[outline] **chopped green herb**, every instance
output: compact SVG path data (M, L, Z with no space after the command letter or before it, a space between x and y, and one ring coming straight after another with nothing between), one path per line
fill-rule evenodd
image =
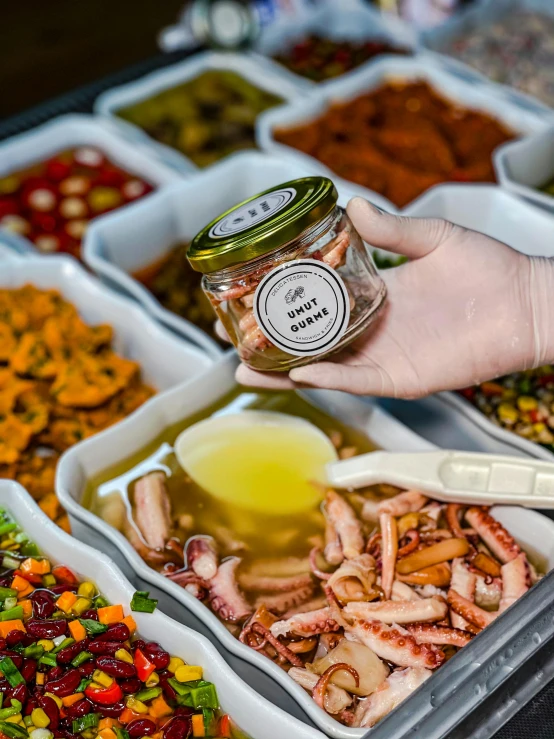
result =
M132 611L150 613L154 612L158 604L158 600L149 598L149 592L145 591L136 591L133 596L130 606Z
M22 709L22 703L12 697L11 702L11 707L7 707L3 709L0 709L0 720L4 720L19 713Z
M23 653L24 657L38 660L43 654L45 650L44 650L43 646L37 643L34 643L24 648Z
M109 626L100 623L92 619L79 619L79 621L89 635L97 635L106 632Z
M17 569L20 563L19 560L9 555L4 555L2 562L2 566L7 569Z
M125 729L121 728L116 728L114 729L117 739L130 739L130 735L129 734Z
M140 691L136 693L134 697L138 700L144 702L148 701L157 697L162 693L162 688L158 687L151 687L153 688L148 688Z
M11 739L27 739L29 735L27 731L22 727L18 725L5 721L0 721L0 732Z
M76 692L83 692L88 685L92 682L92 679L87 678L83 678L79 684L76 690Z
M38 661L39 666L44 666L53 667L57 666L57 661L56 656L47 652L42 655Z
M93 657L93 656L90 652L83 650L71 661L72 666L76 668Z
M17 597L17 591L11 588L4 587L0 587L0 600L5 600L6 598L13 597Z
M0 525L0 536L2 536L8 533L9 533L17 528L17 524L15 523L5 523Z
M63 649L75 643L75 639L68 637L50 652L53 654L57 654Z
M92 728L98 726L99 720L99 713L90 713L72 721L72 733L76 734L84 731L87 729Z
M22 606L16 606L4 611L0 612L0 621L6 621L14 619L22 619L24 611Z
M10 657L3 657L0 661L0 670L12 688L18 686L16 685L24 684L25 680L15 665Z

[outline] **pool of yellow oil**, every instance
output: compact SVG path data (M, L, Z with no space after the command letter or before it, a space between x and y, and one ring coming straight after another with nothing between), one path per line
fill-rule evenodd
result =
M277 425L270 422L234 428L214 427L208 442L192 446L186 455L186 470L197 484L221 502L253 512L272 515L292 515L313 509L321 499L321 489L325 484L325 465L336 458L333 448L307 425Z
M247 438L234 435L207 449L198 463L219 482L226 477L230 481L229 468L234 467L247 483L242 488L230 490L229 497L214 497L182 470L174 454L170 454L165 461L170 471L166 483L172 506L172 516L175 526L172 533L183 541L196 534L210 535L216 539L223 555L239 554L246 562L268 556L305 556L323 534L324 518L320 508L325 489L311 483L323 460L304 446L300 454L287 428L287 434L265 439L258 433ZM108 507L113 508L113 495L132 505L134 485L112 492L105 499L98 494L99 486L127 472L158 449L163 442L173 444L180 432L197 422L215 414L236 413L242 410L269 410L304 418L329 435L340 432L343 446L355 447L360 454L377 448L361 431L340 422L297 394L288 392L252 392L237 390L201 412L170 427L131 457L97 475L89 481L84 499L85 506L101 517L108 520Z

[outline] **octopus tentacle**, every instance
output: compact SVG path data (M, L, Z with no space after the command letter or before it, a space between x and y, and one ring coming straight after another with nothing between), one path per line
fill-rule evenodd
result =
M435 646L428 644L418 644L414 637L405 630L393 627L376 620L355 619L353 623L345 627L347 637L361 642L374 651L376 655L382 659L403 667L422 667L428 669L434 669L440 666L445 660L445 654Z
M451 588L449 589L447 597L447 601L453 611L461 616L470 623L482 629L489 625L498 616L498 612L488 612L482 609L474 603L468 600Z
M391 599L394 601L415 601L420 599L420 595L409 585L396 580L393 583Z
M325 508L326 515L331 522L335 529L339 538L344 556L348 559L356 557L364 551L364 540L362 532L361 524L354 511L347 501L343 497L333 490L329 490L326 495Z
M438 645L440 646L445 645L455 646L460 648L466 645L472 639L472 634L464 630L433 624L422 624L418 623L407 625L405 627L418 643L424 643Z
M287 593L279 593L271 595L262 595L255 599L255 607L257 608L263 604L266 608L279 614L284 614L289 610L298 606L308 601L313 594L314 589L311 583L304 587L298 588Z
M306 587L313 584L310 573L281 577L255 575L250 572L244 572L238 574L238 582L241 588L248 592L254 591L275 592L285 592Z
M502 595L499 606L500 613L505 610L515 602L519 598L527 592L528 588L527 582L528 578L528 572L526 556L522 551L518 556L501 567L502 585Z
M459 538L464 538L464 533L461 527L458 516L459 512L462 508L461 504L450 503L446 505L445 514L445 518L448 526L454 537Z
M397 495L392 498L381 501L378 505L378 510L379 514L386 513L396 517L402 516L408 513L417 512L421 510L429 499L422 493L416 490L408 490Z
M296 667L303 667L303 663L302 659L280 642L264 625L258 622L253 622L250 627L251 631L262 636L264 640L268 643L289 663Z
M469 601L474 602L476 585L476 578L475 574L469 571L466 564L462 558L455 558L452 563L452 571L451 588ZM453 627L463 630L467 630L467 620L452 610L451 615L451 622Z
M420 622L432 622L444 619L449 609L443 599L436 597L432 597L411 601L396 601L390 600L373 603L361 602L350 602L343 608L343 613L346 618L354 618L368 620L376 619L388 624L398 624Z
M310 568L313 575L322 580L329 580L332 574L320 570L317 564L317 556L321 554L321 549L318 547L314 547L310 552L309 558L310 560Z
M325 543L324 554L325 558L329 564L338 565L344 560L344 556L339 537L335 527L331 520L327 517L326 521L325 532Z
M521 550L519 546L515 540L504 527L485 510L477 507L472 507L466 512L465 517L467 521L477 532L480 537L495 556L504 564L517 557Z
M241 621L251 614L252 610L238 589L235 574L241 560L237 557L230 557L222 562L219 566L216 574L210 581L210 590L208 598L212 610L224 620L234 622Z
M187 565L199 576L208 581L216 575L218 567L218 558L214 540L210 537L201 535L190 538L187 544L186 551Z
M293 616L311 611L319 610L327 606L328 604L326 596L322 594L296 606L289 608L281 617L286 620Z
M283 636L290 634L306 637L328 632L338 631L340 626L332 616L330 607L325 607L315 611L311 611L294 615L288 619L279 621L271 626L271 631L274 636Z
M343 711L349 707L353 702L353 698L347 691L329 683L325 696L323 707L327 713L340 717ZM306 669L302 669L294 667L289 670L288 675L300 685L311 693L319 681L319 677L316 673L310 672Z
M322 673L312 691L312 696L317 705L324 709L324 701L327 691L329 682L336 671L346 671L354 678L356 687L359 687L360 683L359 673L349 664L342 662L338 662L331 665Z
M395 571L398 546L398 540L396 519L389 513L382 513L380 516L380 523L382 539L382 546L381 544L382 557L381 586L387 600L391 598L392 587L395 577Z
M380 589L376 587L375 561L371 555L364 553L355 558L343 562L327 581L327 585L338 600L343 603L351 601L366 601L376 599L380 594Z
M420 537L419 532L415 529L410 529L405 533L404 538L408 539L408 543L398 549L397 556L399 559L407 555L416 550L420 542Z
M165 486L165 475L161 472L155 471L144 476L136 482L134 490L134 520L148 547L154 549L162 549L169 537L171 526L171 502Z

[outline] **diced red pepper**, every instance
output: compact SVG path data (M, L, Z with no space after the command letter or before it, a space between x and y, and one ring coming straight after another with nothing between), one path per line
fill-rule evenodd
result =
M52 573L56 579L58 584L71 585L78 585L78 581L75 575L69 568L64 565L57 565L52 569Z
M28 572L25 572L19 569L14 571L14 575L18 575L29 582L36 585L42 585L42 576Z
M544 375L538 378L538 384L542 386L545 386L552 383L554 384L554 374L547 374L549 375Z
M470 388L466 388L459 391L461 395L462 395L469 400L473 400L475 396L477 390L473 387L468 387Z
M123 699L123 691L115 680L114 683L108 688L101 690L95 690L89 685L84 691L86 696L95 703L102 705L112 705Z
M226 739L230 739L232 736L231 722L228 714L225 714L220 718L217 732L218 736Z
M134 662L137 673L138 678L144 683L148 678L156 669L154 664L148 660L148 659L140 649L136 649L135 652Z

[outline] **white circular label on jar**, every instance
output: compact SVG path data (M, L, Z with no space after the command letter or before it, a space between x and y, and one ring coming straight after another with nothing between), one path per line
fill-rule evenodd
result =
M214 239L227 237L242 232L255 225L264 221L283 209L297 194L295 188L287 187L258 197L233 211L213 225L209 232L209 236Z
M350 297L345 284L338 272L321 261L313 259L303 259L292 261L276 267L265 276L256 289L253 308L256 319L263 334L276 346L288 353L297 356L311 356L326 352L338 343L347 329L350 316Z

